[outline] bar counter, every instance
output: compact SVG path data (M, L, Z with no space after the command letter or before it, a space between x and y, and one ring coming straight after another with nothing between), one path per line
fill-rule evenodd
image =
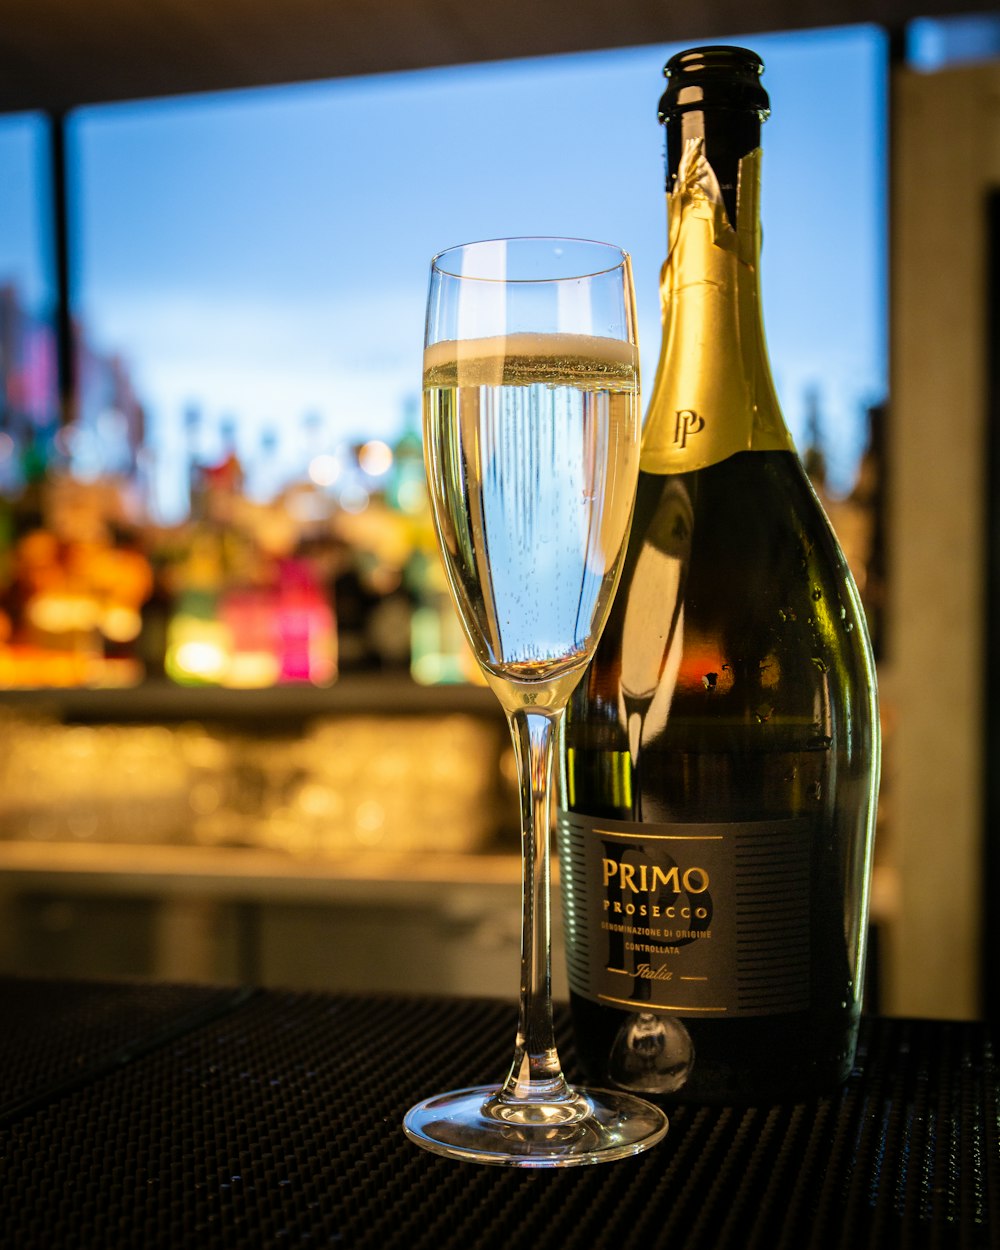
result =
M687 1250L806 1250L811 1247L991 1247L1000 1224L1000 1102L995 1027L979 1023L866 1019L856 1070L841 1094L799 1106L674 1108L667 1139L648 1153L622 1162L567 1170L510 1169L458 1163L427 1154L405 1140L399 1124L407 1106L424 1095L499 1077L511 1052L516 1009L492 1000L342 995L148 983L58 981L0 979L4 1026L0 1034L0 1242L15 1247L232 1247L300 1245L369 1248L592 1250L597 1247ZM557 1036L570 1076L575 1068L566 1009L557 1006Z

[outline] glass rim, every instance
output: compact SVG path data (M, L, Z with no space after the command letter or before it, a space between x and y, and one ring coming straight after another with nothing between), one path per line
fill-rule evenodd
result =
M431 269L445 277L461 281L511 285L538 285L552 283L580 281L585 278L593 278L612 273L630 263L631 257L628 251L616 244L587 238L568 236L526 235L482 239L455 245L441 250L432 257ZM585 269L581 272L543 277L493 277L457 272L441 263L444 258L476 248L481 248L499 244L515 244L534 243L565 244L603 250L613 253L617 256L616 262L596 269Z

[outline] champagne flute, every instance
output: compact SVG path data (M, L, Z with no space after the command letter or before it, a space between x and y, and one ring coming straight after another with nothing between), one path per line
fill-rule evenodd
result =
M436 1153L478 1162L524 1166L568 1166L625 1157L655 1144L668 1129L663 1112L631 1094L569 1087L554 1042L551 995L550 906L550 844L553 747L569 696L592 655L613 598L631 518L638 472L639 401L634 299L629 256L611 245L571 239L529 238L480 242L449 249L432 260L424 355L424 455L437 534L454 601L480 667L504 709L511 730L521 793L523 915L519 1015L513 1062L502 1084L464 1089L429 1098L408 1111L403 1126L410 1139Z

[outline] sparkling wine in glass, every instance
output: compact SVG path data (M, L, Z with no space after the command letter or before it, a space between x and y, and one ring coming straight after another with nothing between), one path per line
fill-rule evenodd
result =
M564 1078L553 1035L550 936L550 805L553 747L567 700L594 651L613 597L631 518L638 470L639 394L634 302L629 257L614 246L579 240L534 238L490 241L450 248L432 261L424 355L424 432L425 458L435 524L451 591L478 663L507 716L513 740L521 795L523 916L519 1016L513 1061L504 1082L431 1097L408 1111L403 1127L410 1138L433 1152L478 1162L525 1166L565 1166L611 1160L636 1153L659 1141L668 1128L663 1112L631 1094L570 1087Z

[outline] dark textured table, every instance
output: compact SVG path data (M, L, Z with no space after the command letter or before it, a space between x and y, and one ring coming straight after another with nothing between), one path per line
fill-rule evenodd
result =
M515 1019L514 1007L490 1001L364 997L155 985L0 980L0 1247L207 1247L290 1246L425 1250L593 1250L607 1245L617 1250L806 1250L810 1247L995 1247L1000 1245L1000 1095L993 1028L984 1024L868 1019L855 1072L842 1094L797 1107L676 1108L664 1143L626 1162L555 1171L481 1167L433 1157L408 1143L399 1127L403 1112L419 1096L497 1078L509 1060ZM559 1012L558 1035L571 1076L574 1064L565 1013Z

